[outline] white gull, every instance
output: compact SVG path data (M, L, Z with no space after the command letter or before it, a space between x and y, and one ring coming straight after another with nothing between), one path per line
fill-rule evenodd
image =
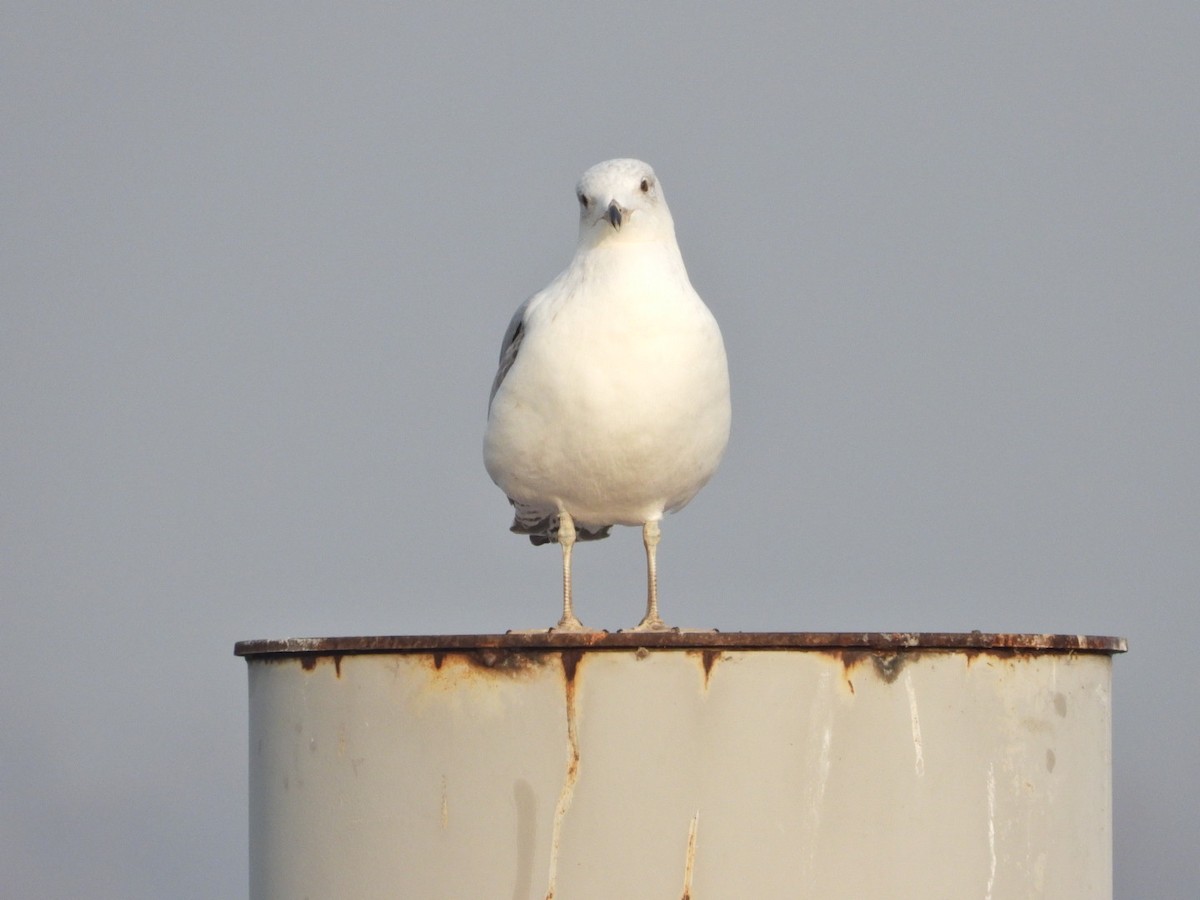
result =
M563 613L557 629L582 630L572 608L571 553L574 541L606 538L612 525L642 526L647 558L647 611L636 630L664 629L657 607L656 549L663 515L684 507L715 473L726 446L730 427L729 381L723 341L715 319L691 285L676 240L673 221L653 168L639 160L617 159L597 164L582 175L576 191L580 207L579 243L572 261L558 277L518 308L506 332L490 400L484 451L486 470L516 508L512 531L528 535L534 544L560 543L563 562Z

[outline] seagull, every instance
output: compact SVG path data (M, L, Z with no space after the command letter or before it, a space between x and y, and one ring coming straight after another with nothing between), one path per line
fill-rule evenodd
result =
M484 449L485 468L516 510L511 531L528 536L534 545L558 542L562 550L563 614L554 631L585 631L572 606L571 557L574 542L607 538L613 525L642 526L647 565L647 610L635 631L667 630L658 612L656 553L663 515L683 508L714 475L728 442L731 413L726 355L718 323L690 283L660 182L649 164L635 159L614 159L595 165L583 174L576 189L580 217L578 247L567 269L518 308L505 333L489 403Z

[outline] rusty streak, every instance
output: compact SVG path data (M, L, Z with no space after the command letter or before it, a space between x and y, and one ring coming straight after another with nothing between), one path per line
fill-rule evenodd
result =
M561 833L566 814L571 805L575 788L579 775L581 757L577 726L576 699L576 677L583 650L579 649L564 649L560 654L565 680L565 697L568 755L568 760L563 784L556 807L552 827L550 862L546 900L553 900L556 896L556 884Z
M578 665L583 653L582 649L563 649L560 654L562 664L564 673L569 689L573 690L573 686Z

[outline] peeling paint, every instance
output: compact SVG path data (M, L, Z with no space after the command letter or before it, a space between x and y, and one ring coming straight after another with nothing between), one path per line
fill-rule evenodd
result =
M988 836L988 846L990 861L989 874L986 887L985 900L992 900L997 870L996 835L996 784L994 763L989 763L987 780Z
M697 809L690 821L686 853L685 857L683 891L680 900L691 900L691 892L695 859L698 824L700 812Z
M905 687L908 698L914 751L914 762L915 772L918 777L922 777L925 772L925 766L923 754L923 746L917 699L911 671L905 673Z

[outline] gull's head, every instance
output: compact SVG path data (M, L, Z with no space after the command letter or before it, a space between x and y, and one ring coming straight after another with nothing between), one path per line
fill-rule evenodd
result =
M656 175L648 164L635 159L614 159L594 165L583 174L575 190L580 209L580 241L592 244L611 241L635 241L674 240L674 228L672 219Z

